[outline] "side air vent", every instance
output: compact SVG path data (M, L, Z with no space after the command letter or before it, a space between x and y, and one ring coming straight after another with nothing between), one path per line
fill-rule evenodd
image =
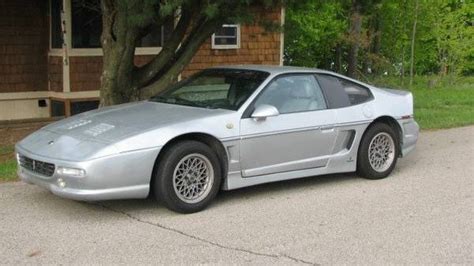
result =
M338 153L344 151L350 150L351 149L354 142L356 132L354 131L356 130L340 130L335 144L334 153Z
M345 149L346 147L346 149L350 150L353 144L355 137L355 130L350 130L347 138L346 141Z

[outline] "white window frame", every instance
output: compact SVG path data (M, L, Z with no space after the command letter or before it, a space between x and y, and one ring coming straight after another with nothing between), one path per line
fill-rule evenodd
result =
M220 44L216 44L215 41L216 36L215 33L212 35L211 40L211 48L214 49L239 49L241 45L241 35L240 24L223 24L222 27L235 27L237 36L235 37L237 38L235 46L234 44L224 44L226 45Z
M67 56L103 56L103 52L102 48L72 48L72 31L71 0L62 0L63 2L64 13L66 18L66 39L65 37L67 52ZM137 47L135 50L135 55L155 55L161 52L162 47L158 46L156 47ZM62 48L52 48L52 44L51 23L51 18L49 24L49 30L50 34L49 39L49 49L48 56L63 56L64 52ZM48 0L49 7L49 11L51 7L51 0Z

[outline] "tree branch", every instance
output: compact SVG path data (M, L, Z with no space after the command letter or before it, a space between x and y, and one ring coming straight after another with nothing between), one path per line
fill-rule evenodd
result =
M176 53L175 60L168 61L161 75L155 76L153 80L156 80L156 82L147 87L143 87L140 91L140 98L145 99L154 95L176 81L177 76L182 72L185 67L191 60L204 41L209 38L222 23L224 18L220 18L218 19L206 20L196 25L192 31L187 35L186 39L182 44Z
M157 74L161 72L166 65L176 56L176 51L180 45L188 30L191 22L199 18L199 13L196 5L188 7L183 7L180 18L177 25L172 34L162 48L159 54L153 58L150 62L143 66L139 68L135 69L135 82L139 88L147 85L154 79Z

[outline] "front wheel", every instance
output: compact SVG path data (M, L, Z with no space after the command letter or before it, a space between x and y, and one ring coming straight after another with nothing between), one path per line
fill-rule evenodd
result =
M391 173L395 166L398 158L399 148L397 136L392 127L386 124L378 123L371 126L364 135L361 141L358 154L357 165L357 170L358 174L367 179L379 179L387 177Z
M183 141L174 145L165 151L161 158L154 178L153 188L157 199L165 204L168 209L182 213L191 213L199 211L208 206L219 190L221 178L221 170L218 158L210 147L203 143L195 141Z

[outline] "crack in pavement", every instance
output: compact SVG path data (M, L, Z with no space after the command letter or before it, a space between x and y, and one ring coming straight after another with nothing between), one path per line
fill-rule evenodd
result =
M124 211L117 209L111 207L103 204L97 203L91 203L89 204L99 206L105 209L116 213L121 214L135 221L157 227L167 231L173 232L192 239L220 248L233 251L241 252L253 255L279 259L280 258L286 258L295 262L310 265L319 265L319 264L301 259L297 258L284 254L275 254L258 252L247 249L227 246L222 244L184 232L174 228L163 225L159 223L155 223L150 221L143 220Z

